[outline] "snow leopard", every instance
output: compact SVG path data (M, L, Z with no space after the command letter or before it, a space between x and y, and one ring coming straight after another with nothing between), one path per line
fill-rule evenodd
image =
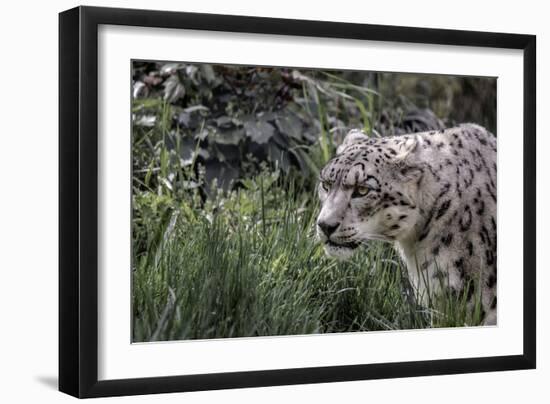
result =
M318 191L321 207L316 223L317 233L327 255L346 260L362 245L372 240L381 240L393 244L406 266L409 279L420 302L426 303L428 284L430 293L440 293L444 288L467 297L470 308L474 300L474 282L481 286L481 314L484 325L496 325L497 285L497 224L496 220L497 140L493 134L481 126L469 123L441 130L395 136L372 138L358 130L351 130L337 149L336 154L320 171Z

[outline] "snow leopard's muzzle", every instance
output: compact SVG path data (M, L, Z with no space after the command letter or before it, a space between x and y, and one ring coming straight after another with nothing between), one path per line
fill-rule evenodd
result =
M354 238L358 233L343 225L343 220L347 204L345 198L336 195L326 200L317 219L317 233L327 255L341 259L346 259L350 257L354 250L361 244Z

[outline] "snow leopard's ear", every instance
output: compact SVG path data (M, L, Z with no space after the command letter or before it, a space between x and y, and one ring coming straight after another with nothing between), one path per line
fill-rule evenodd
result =
M408 182L412 181L418 182L423 175L425 163L421 161L417 154L421 147L423 141L421 137L416 135L412 135L403 141L398 147L397 154L394 161L396 162L396 177L402 181Z
M368 136L363 132L359 130L355 129L349 132L345 137L342 143L337 148L336 154L340 154L352 145L368 139Z
M394 159L401 162L407 160L411 160L416 152L422 144L422 138L417 135L409 135L398 145L397 149L397 154Z

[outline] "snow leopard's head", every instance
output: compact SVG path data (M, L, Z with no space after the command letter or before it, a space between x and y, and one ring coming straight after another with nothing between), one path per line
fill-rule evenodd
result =
M417 197L419 184L423 173L422 165L417 163L415 152L422 140L414 135L389 138L370 138L359 131L351 131L338 148L336 156L321 170L318 191L321 207L317 222L317 234L327 254L334 257L345 259L352 255L353 251L368 240L399 241L409 235L418 219Z

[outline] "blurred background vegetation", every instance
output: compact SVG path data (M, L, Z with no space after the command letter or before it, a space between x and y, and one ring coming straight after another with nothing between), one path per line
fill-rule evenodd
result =
M133 285L134 341L395 329L476 324L477 318L467 313L460 295L421 309L403 289L403 268L388 246L375 243L363 254L346 264L328 260L314 240L314 221L318 206L315 189L319 169L329 160L345 134L352 128L361 128L371 137L445 128L461 122L476 122L496 133L496 79L457 76L387 73L134 61L132 74L133 240Z

